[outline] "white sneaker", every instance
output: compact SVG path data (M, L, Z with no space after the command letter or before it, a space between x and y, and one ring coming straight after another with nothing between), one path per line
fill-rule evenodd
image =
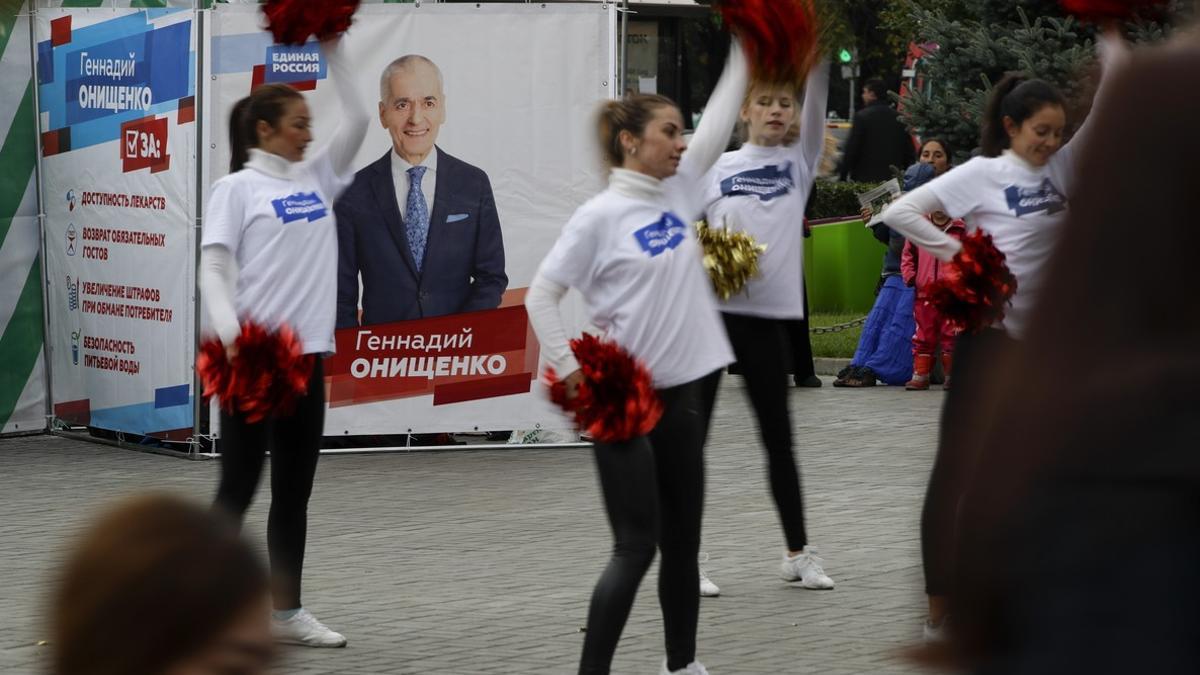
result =
M697 661L688 664L685 668L672 671L669 670L665 660L659 675L709 675L709 673L703 665Z
M320 622L306 609L302 608L289 619L281 620L272 617L271 628L275 640L281 643L317 647L344 647L347 643L347 639L342 635L332 630Z
M720 595L720 590L718 586L711 581L703 567L699 567L699 593L701 597L716 597ZM698 561L701 565L709 561L709 554L702 552Z
M806 546L800 554L795 556L790 556L785 552L780 574L784 580L790 582L799 580L804 588L820 590L834 589L834 581L826 575L821 564L823 560L816 555L817 549L812 546Z

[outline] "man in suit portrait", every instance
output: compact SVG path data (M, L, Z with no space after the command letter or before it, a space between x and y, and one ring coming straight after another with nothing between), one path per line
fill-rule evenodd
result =
M446 103L441 72L433 62L421 55L406 55L390 63L381 75L380 122L389 134L393 145L381 158L357 172L352 184L335 204L339 241L337 327L342 328L498 308L508 282L501 229L490 182L485 172L450 155L435 146L439 130L446 118ZM361 277L361 323L359 315Z

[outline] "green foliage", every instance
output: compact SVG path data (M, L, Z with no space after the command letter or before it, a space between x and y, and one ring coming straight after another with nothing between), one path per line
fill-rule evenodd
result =
M919 8L924 10L937 12L951 20L963 20L969 18L968 8L963 0L891 0L880 14L879 23L888 29L888 40L896 49L906 50L909 43L916 40L921 31L915 10Z
M858 195L876 187L878 183L838 182L824 178L816 179L806 212L806 216L811 220L851 216L857 215L861 209L858 199Z
M927 90L910 92L903 102L903 118L920 136L942 136L954 147L956 163L964 162L979 145L980 127L989 89L1008 71L1020 71L1053 83L1063 91L1069 102L1069 115L1076 123L1084 117L1096 84L1094 64L1094 28L1064 14L1056 0L894 0L882 19L890 29L912 41L937 43L939 51L922 62L921 73L929 84ZM1127 34L1135 41L1158 41L1168 33L1163 23L1142 21L1127 27ZM1174 0L1169 13L1160 19L1178 18L1183 7L1181 0Z
M863 78L880 77L894 86L902 66L906 46L889 40L890 31L879 20L880 15L892 0L815 0L822 27L822 40L827 52L834 58L842 48L853 50L856 54Z

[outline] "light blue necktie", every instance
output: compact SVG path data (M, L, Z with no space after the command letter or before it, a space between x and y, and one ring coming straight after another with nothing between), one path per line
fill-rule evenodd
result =
M409 189L406 202L405 223L410 247L417 270L421 271L429 230L429 215L427 203L421 188L421 182L427 167L417 166L408 169L409 181Z

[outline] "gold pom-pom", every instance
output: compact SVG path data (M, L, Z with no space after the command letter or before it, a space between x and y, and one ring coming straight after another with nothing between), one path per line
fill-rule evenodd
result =
M741 291L749 281L760 273L758 263L760 254L766 251L767 246L757 243L754 238L744 232L730 230L726 227L718 229L710 228L703 220L696 224L698 239L704 251L703 264L709 275L715 290L722 300L726 300Z

